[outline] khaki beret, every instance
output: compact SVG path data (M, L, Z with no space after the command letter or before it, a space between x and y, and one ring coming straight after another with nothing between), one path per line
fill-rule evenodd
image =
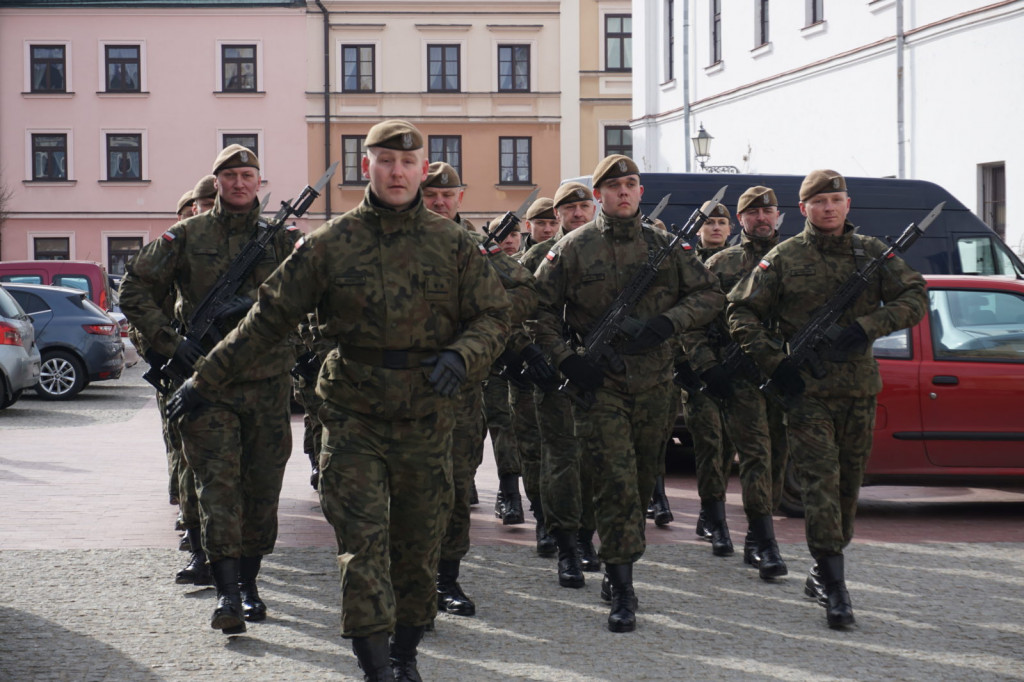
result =
M528 210L525 216L525 220L544 219L554 220L557 219L554 213L553 202L551 198L542 197L535 200Z
M564 204L592 200L592 195L591 191L586 185L576 182L568 182L559 186L553 198L553 207L556 208Z
M596 188L606 180L632 175L640 176L639 168L633 160L626 156L617 154L608 156L601 160L592 173L592 185Z
M184 193L180 198L177 203L176 214L180 214L184 208L185 208L189 205L194 203L195 199L193 195L193 191L189 190Z
M847 191L845 180L842 175L832 170L814 170L806 176L800 188L799 195L800 201L805 201L815 195L820 193L843 192Z
M421 185L421 187L452 188L459 188L464 187L458 174L452 166L444 162L434 162L429 165L427 177Z
M222 150L214 162L212 172L215 176L221 169L240 167L252 167L258 169L260 168L259 161L256 155L250 149L238 144L232 144Z
M402 151L419 149L423 147L423 136L415 126L403 120L393 119L380 122L372 127L367 134L364 143L364 148L381 147Z
M701 212L708 216L709 218L714 217L723 217L727 219L731 219L731 215L727 207L723 203L718 203L714 210L710 214L706 213L709 209L712 202L708 201L701 206Z
M198 181L195 187L192 191L193 198L197 200L200 199L215 198L217 194L217 189L215 183L216 177L213 175L207 175Z
M737 215L748 209L774 206L778 207L778 202L774 191L770 188L762 186L754 186L747 189L738 199L736 210Z

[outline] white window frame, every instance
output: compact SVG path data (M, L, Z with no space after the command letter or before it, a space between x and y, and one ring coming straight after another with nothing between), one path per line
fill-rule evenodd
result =
M458 39L430 38L421 38L421 88L424 95L429 96L463 95L471 91L468 86L466 66L467 52L467 41ZM459 89L455 91L429 91L429 46L436 45L456 45L460 47L459 54ZM495 70L494 79L496 84L497 78ZM494 53L496 60L496 49Z
M140 94L148 92L147 59L146 41L142 39L132 39L114 40L99 40L98 63L98 77L97 92L102 94L138 96ZM138 93L128 92L111 92L107 90L106 75L106 47L113 45L135 45L139 47L139 69L140 89Z
M73 128L28 128L25 132L25 155L24 176L26 181L37 183L53 182L51 184L62 184L74 182L76 178L74 167L74 143ZM40 180L33 180L33 174L32 165L33 161L32 150L32 136L38 134L61 134L66 135L67 143L67 176L65 180L54 181Z
M109 250L109 238L141 238L143 248L151 239L147 231L101 231L101 246L102 262L105 268L110 269Z
M99 132L100 137L99 148L99 179L106 183L114 183L135 184L148 181L150 177L149 170L149 154L148 129L110 128L101 128ZM107 136L112 134L137 134L141 136L141 166L140 170L141 176L139 180L126 180L108 179Z
M24 70L23 93L33 96L48 96L53 97L68 96L73 94L73 65L72 44L70 40L50 39L26 39L23 44L24 56ZM31 91L31 47L35 45L62 45L65 50L65 91L61 92L46 93L42 92L38 93Z
M538 48L536 39L523 39L505 37L501 39L492 39L492 51L493 63L491 77L491 91L497 94L505 95L512 94L537 94L537 73L539 66L537 60ZM530 70L528 91L499 91L499 47L529 45Z
M26 234L26 254L31 257L35 255L34 242L35 238L68 238L69 248L69 260L77 260L76 232L72 231L31 231Z
M262 94L264 90L264 48L262 39L254 38L235 38L215 40L215 60L216 70L215 75L216 91L217 95L241 96L253 96ZM238 45L248 45L250 44L256 45L256 88L254 92L245 91L241 92L229 91L224 91L222 50L223 46Z
M380 39L364 40L357 36L341 40L337 40L335 44L337 82L335 86L336 91L344 95L378 95L382 92L381 71L381 43ZM374 82L374 88L371 92L363 91L347 91L343 89L344 82L343 59L343 47L351 47L353 46L370 46L374 48L373 72Z

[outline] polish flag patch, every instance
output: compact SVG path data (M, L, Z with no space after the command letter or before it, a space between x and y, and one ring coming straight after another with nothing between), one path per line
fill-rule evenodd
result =
M162 238L167 241L169 242L173 241L176 237L172 232L168 231L164 233L163 232Z
M545 257L549 262L554 262L557 257L557 253L553 250L549 250Z
M762 270L766 270L770 267L771 263L766 259L763 259L759 262L758 267Z
M304 235L297 240L294 245L294 249L296 250L300 248L304 244L306 240Z

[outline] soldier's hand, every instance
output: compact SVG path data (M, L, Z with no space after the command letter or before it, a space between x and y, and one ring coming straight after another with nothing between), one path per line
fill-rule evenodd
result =
M295 364L290 371L291 376L301 383L299 385L303 387L309 384L315 383L318 377L321 366L321 361L318 355L313 351L307 351L297 359Z
M180 417L191 413L200 407L209 404L209 401L202 397L194 387L192 378L190 376L182 385L171 397L166 406L166 411L168 419L174 420Z
M674 366L673 382L678 386L690 392L699 390L701 383L700 377L696 373L688 362L684 360Z
M670 319L661 314L646 321L643 328L637 338L626 342L622 348L623 352L629 354L635 354L656 346L668 339L674 332L674 326Z
M720 365L714 365L700 375L700 379L704 383L706 392L712 397L722 400L727 400L732 398L734 392L730 374Z
M549 362L539 346L535 344L529 344L521 351L521 355L526 364L524 374L534 383L543 388L551 385L557 376L556 370Z
M194 370L194 365L203 355L203 349L198 343L184 336L174 352L173 360L186 369L189 374Z
M571 382L584 391L590 392L600 388L604 382L604 371L581 356L574 354L568 357L559 364L559 369Z
M868 343L868 337L862 326L858 322L854 322L843 329L832 345L833 349L841 352L858 353L862 353L866 350Z
M444 397L451 397L455 395L466 380L466 369L464 361L456 351L444 350L437 355L422 361L423 366L433 366L434 368L428 380L438 394Z
M781 393L786 396L791 397L796 397L802 394L805 390L806 386L799 369L789 358L785 358L778 366L771 376L771 380L775 383Z

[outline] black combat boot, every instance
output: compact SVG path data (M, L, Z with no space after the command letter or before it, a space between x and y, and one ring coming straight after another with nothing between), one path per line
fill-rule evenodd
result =
M828 602L821 579L821 575L817 562L810 569L805 582L804 593L806 596L816 600L823 607L827 606Z
M581 528L577 531L577 547L579 552L581 567L584 572L596 572L601 570L601 562L593 542L593 538L595 530L591 529Z
M705 510L702 505L699 513L695 529L695 534L700 540L711 541L711 533L707 526L707 519Z
M703 502L702 506L706 514L706 526L711 532L712 551L715 556L731 556L734 552L733 544L729 532L726 520L725 501L714 501Z
M536 521L536 526L535 530L536 540L536 549L538 556L547 557L555 556L557 552L557 544L555 540L547 531L543 513L539 506L533 511Z
M756 550L759 560L757 565L761 579L768 580L788 575L788 569L780 553L773 529L773 519L769 514L750 521L750 528L748 532L748 539L751 533L756 541ZM746 546L744 555L746 560Z
M211 563L212 572L217 591L218 602L211 619L211 628L220 629L225 634L232 635L246 632L246 626L242 614L241 598L239 588L239 558L225 558Z
M612 632L630 632L634 630L636 625L635 614L638 604L632 584L632 563L626 564L606 564L606 574L610 588L611 611L608 618L608 629Z
M475 604L462 590L457 581L459 575L460 565L460 560L439 560L436 584L438 603L438 609L455 615L466 616L475 616Z
M553 533L558 549L558 580L561 587L580 588L584 586L585 582L580 561L575 534L571 531L559 529Z
M246 621L262 621L266 619L267 607L258 594L256 579L260 571L262 557L258 555L250 557L242 557L239 562L239 586L243 615Z
M391 682L395 679L390 660L390 635L386 632L380 632L364 637L352 637L352 648L357 657L359 666L363 673L364 682Z
M758 542L753 527L749 527L744 540L743 563L756 568L760 565L761 557L758 551Z
M826 614L827 622L830 628L836 629L851 625L855 622L850 596L846 587L844 571L844 556L840 554L819 558L817 563L821 576L827 602L826 607Z
M503 525L515 525L524 523L524 514L521 495L519 491L519 476L515 474L507 474L500 477L499 482L499 489L495 506L495 517L502 519Z
M665 489L663 476L659 475L656 479L650 510L654 513L650 516L655 522L656 526L662 527L667 525L675 519L671 511Z
M190 547L191 555L188 564L175 575L175 583L180 584L202 586L209 585L213 583L210 567L205 553L201 545L200 529L189 529L184 532Z
M423 626L414 627L397 624L390 650L390 660L395 682L423 682L418 672L416 663L417 647L422 637L424 630Z

